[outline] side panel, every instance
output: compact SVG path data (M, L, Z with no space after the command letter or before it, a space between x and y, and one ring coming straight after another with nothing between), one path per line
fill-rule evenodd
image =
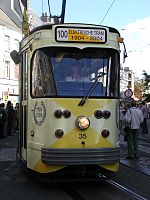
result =
M19 152L21 159L26 160L27 141L27 120L28 116L27 109L27 51L25 51L21 54L22 58L22 64L20 70L20 103L20 123L19 140Z

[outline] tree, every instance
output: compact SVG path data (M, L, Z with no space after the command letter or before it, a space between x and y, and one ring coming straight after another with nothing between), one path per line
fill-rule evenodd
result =
M139 78L135 78L134 85L134 97L135 95L138 99L142 100L143 95L144 85L142 80L139 80Z
M144 87L145 91L148 90L149 90L150 76L150 75L148 75L146 71L145 72L144 70L142 75L145 77L143 79L144 83Z
M142 73L143 77L143 81L142 79L143 83L143 87L144 85L143 92L143 96L145 100L145 101L149 102L150 100L150 93L149 88L150 90L150 84L149 86L150 82L150 75L148 75L146 71L143 71L143 75Z

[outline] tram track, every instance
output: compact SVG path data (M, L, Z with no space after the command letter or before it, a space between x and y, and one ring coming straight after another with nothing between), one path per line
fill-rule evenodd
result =
M137 199L138 200L147 200L147 199L143 197L135 192L134 192L120 184L115 181L111 180L107 180L107 182L118 188L131 195Z
M114 195L116 196L116 199L119 199L122 195L124 200L125 199L140 200L148 200L148 198L147 198L130 188L125 186L114 180L110 179L105 176L101 174L96 174L96 179L97 179L99 179L99 183L98 182L97 180L95 181L99 184L97 184L96 188L97 192L101 190L97 199L96 197L95 200L96 200L102 197L103 195L103 199L111 199L110 195L108 198L108 193L106 188L108 183L110 186L110 188L112 188L113 194ZM61 186L61 187L66 194L73 200L91 200L89 194L88 196L89 191L93 197L95 192L94 190L94 186L90 188L90 192L88 188L86 192L84 187L83 189L79 182L79 185L77 185L71 184L73 185L68 184ZM102 190L101 185L102 184L98 185L103 182L106 183L103 189ZM114 190L113 188L115 188L118 190ZM128 196L126 197L123 196Z
M99 174L96 175L100 178L103 178L106 182L112 185L122 191L137 199L138 200L148 200L148 199L141 195L136 192L135 192L128 188L122 185L118 182L114 180L110 179L109 180L106 176Z

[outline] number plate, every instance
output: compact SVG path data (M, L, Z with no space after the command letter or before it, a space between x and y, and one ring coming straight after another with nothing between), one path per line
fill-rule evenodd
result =
M88 28L66 27L56 27L55 32L55 38L57 42L76 42L99 43L106 43L107 41L107 30L104 28Z

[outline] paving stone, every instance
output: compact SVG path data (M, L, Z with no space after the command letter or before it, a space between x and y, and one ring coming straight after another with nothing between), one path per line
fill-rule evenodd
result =
M17 151L16 148L2 148L0 151L0 161L15 161L16 159L16 155Z

